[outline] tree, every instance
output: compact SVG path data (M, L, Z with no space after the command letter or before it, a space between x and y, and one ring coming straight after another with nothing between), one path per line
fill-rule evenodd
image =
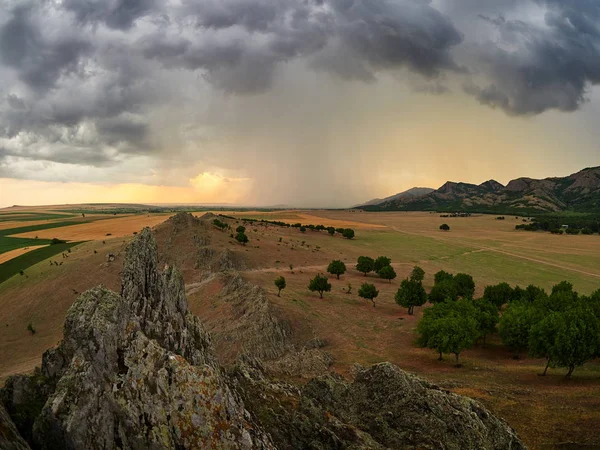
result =
M373 307L375 307L375 303L374 299L378 296L379 292L373 284L365 283L363 283L360 288L358 292L358 295L363 298L370 300L373 304Z
M306 227L302 226L299 228L300 232L305 233L306 231Z
M452 278L456 286L458 296L464 298L472 298L474 294L475 288L475 284L472 276L464 273L458 273Z
M353 229L346 228L342 233L342 236L347 239L352 239L355 237L355 233Z
M476 310L476 318L480 335L483 341L483 346L486 347L486 339L487 335L494 332L499 321L499 311L495 304L485 299L478 299L473 302Z
M365 256L359 256L357 262L356 266L356 270L357 270L362 273L366 276L366 274L374 270L374 261L372 258Z
M391 265L389 265L382 267L378 272L379 276L383 279L387 279L390 284L392 279L396 278L397 275L395 271Z
M346 272L346 267L344 263L340 260L332 260L327 269L327 273L328 272L333 275L336 275L339 280L340 276Z
M235 239L240 243L243 245L247 245L245 244L249 242L249 240L247 236L244 232L240 232L236 235Z
M332 237L335 233L335 228L333 227L329 227L328 226L327 231Z
M457 288L455 282L451 279L444 279L444 280L434 285L429 294L429 301L432 303L439 303L447 301L456 301L458 298L458 293Z
M502 306L510 301L513 295L513 290L508 283L504 282L496 285L486 286L484 290L483 298L488 301L495 305L497 308L501 308Z
M420 267L415 265L410 275L410 279L411 281L422 282L424 279L425 274L424 270Z
M568 371L565 378L570 378L575 368L594 358L598 354L600 347L600 327L598 319L589 308L582 306L578 306L560 314L561 318L558 329L554 338L554 344L550 351L550 358L552 367L566 367Z
M286 281L284 277L283 276L279 276L274 280L274 284L278 289L278 297L280 297L280 291L286 288Z
M374 263L373 270L378 273L383 267L390 266L391 262L391 258L384 256L380 256L375 259Z
M448 225L444 223L445 224L440 225L439 229L443 231L449 231L450 229L449 225Z
M418 338L417 343L423 347L434 349L440 354L438 360L442 360L442 354L451 353L455 355L457 365L459 365L459 356L462 351L472 347L479 334L476 318L476 311L471 300L461 300L456 302L444 302L425 309L422 317L417 326Z
M239 233L245 233L246 229L247 228L241 225L240 225L236 228L236 232Z
M435 274L434 277L434 284L437 284L444 280L452 280L454 276L450 273L441 270Z
M511 302L502 315L499 322L499 333L504 344L514 351L515 358L518 358L520 352L528 348L529 338L529 334L536 318L535 310L531 305L520 302Z
M408 309L408 314L412 316L415 306L421 306L427 302L427 294L420 281L417 281L411 278L412 279L406 279L401 282L400 287L395 295L395 300L397 304Z
M545 376L550 365L554 348L556 336L559 328L561 324L562 318L559 313L551 313L538 322L533 325L529 333L528 352L530 357L537 358L545 358L547 361L545 368L541 376Z
M308 289L313 292L317 291L322 299L323 297L323 292L331 292L332 285L328 282L328 278L318 273L309 283Z

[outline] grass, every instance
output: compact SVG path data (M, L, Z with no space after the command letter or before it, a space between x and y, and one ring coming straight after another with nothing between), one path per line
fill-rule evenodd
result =
M71 242L51 245L34 250L12 259L0 265L0 284L22 271L24 271L33 265L37 263L60 253L66 252L71 248L77 245L81 244L81 242Z
M59 214L32 212L31 213L25 212L22 213L18 213L0 214L0 222L17 221L22 222L37 221L46 220L61 219L73 217L77 216L70 214Z

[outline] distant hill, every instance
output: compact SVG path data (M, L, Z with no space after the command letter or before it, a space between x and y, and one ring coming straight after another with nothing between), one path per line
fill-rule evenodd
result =
M582 212L600 212L600 167L591 167L566 177L555 177L542 179L520 178L511 181L505 186L493 179L477 185L468 183L448 181L438 189L415 198L399 198L389 197L380 201L373 201L360 207L363 209L377 211L391 211L395 210L412 211L422 210L429 211L459 211L528 214L569 211Z
M388 202L394 202L396 201L401 202L411 200L422 197L434 191L435 190L431 188L421 187L413 187L413 188L382 199L379 198L373 199L365 203L355 206L358 207L369 206L373 205L377 205Z

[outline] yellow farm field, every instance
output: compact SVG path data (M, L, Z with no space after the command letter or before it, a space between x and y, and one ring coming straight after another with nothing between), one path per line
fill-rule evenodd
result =
M46 246L44 245L39 245L37 246L31 246L17 249L0 254L0 265L12 259L22 255L31 251Z
M57 238L70 241L101 240L109 238L128 236L143 229L145 227L152 227L166 220L170 216L166 214L153 214L149 215L136 215L111 219L100 220L89 223L82 224L23 233L11 236L13 237L34 238L48 239Z

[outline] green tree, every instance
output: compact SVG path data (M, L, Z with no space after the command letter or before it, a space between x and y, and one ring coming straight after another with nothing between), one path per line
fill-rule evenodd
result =
M344 263L340 260L335 260L331 261L326 271L333 275L336 275L339 280L340 276L346 272L346 267Z
M600 347L600 328L598 319L588 307L578 306L560 314L562 318L560 325L555 335L553 348L551 350L550 358L552 367L564 367L568 369L566 378L570 378L575 368L582 365L593 358L598 355Z
M280 291L286 288L286 281L284 277L283 276L279 276L274 280L274 284L278 289L278 297L280 297Z
M545 290L532 284L531 284L526 287L521 296L521 300L531 303L535 301L540 298L547 297Z
M235 239L240 243L243 245L247 245L245 244L249 242L249 240L247 236L244 232L240 232L236 235Z
M475 289L475 284L472 276L464 273L458 273L452 278L456 286L458 296L464 298L473 298L474 293Z
M358 294L361 297L369 300L372 301L373 307L375 307L375 303L374 299L378 296L379 292L373 284L365 283L363 283L359 289Z
M473 302L477 313L476 318L480 335L483 341L483 346L486 347L486 339L487 335L494 332L499 321L499 309L492 303L485 299L478 299Z
M395 295L395 300L397 304L408 309L408 314L412 316L415 306L421 306L427 302L427 294L420 281L413 280L411 276L411 279L406 279L402 281L398 290Z
M328 226L327 231L332 237L335 233L335 228L333 227L329 227Z
M411 273L410 278L411 281L422 282L424 279L425 274L424 270L420 267L415 265Z
M302 226L299 228L300 232L305 233L306 231L306 227Z
M529 356L536 358L545 358L547 361L544 371L540 375L545 376L550 365L555 344L556 335L561 325L562 319L561 315L555 312L549 314L540 321L534 324L531 328L529 335L528 350Z
M377 272L379 276L383 279L387 279L390 284L392 279L396 278L397 275L395 271L391 265L388 265L383 267Z
M247 228L241 225L240 225L236 228L236 232L239 233L245 233L246 229Z
M445 224L440 225L439 229L443 231L449 231L450 229L449 225L448 225L444 223Z
M472 347L479 335L479 330L477 325L475 308L470 300L460 300L455 302L444 302L425 309L422 317L417 326L418 338L417 343L423 347L434 349L440 354L438 360L442 360L442 354L454 353L458 366L460 353L464 350Z
M508 305L499 321L499 333L505 345L514 351L515 358L518 358L520 352L528 348L529 338L530 331L537 318L533 306L520 302L513 302Z
M434 284L437 284L445 280L453 280L453 275L450 273L441 270L435 274L434 277Z
M390 266L391 262L391 258L384 256L380 256L375 259L374 263L373 270L378 273L383 267Z
M328 282L328 278L318 273L309 283L308 289L313 292L317 291L322 299L323 297L323 292L331 292L332 285Z
M447 301L456 301L458 298L458 294L457 287L455 283L452 279L445 279L440 282L435 284L432 288L429 294L429 301L432 303L439 303Z
M342 236L347 239L352 239L355 237L355 233L353 229L346 228L342 233Z
M513 290L508 283L504 282L496 285L486 286L484 290L483 298L488 301L495 305L497 308L501 308L505 304L509 302L513 296Z
M360 256L357 261L356 268L356 270L362 273L366 276L366 274L374 270L374 260L371 258L367 256Z

